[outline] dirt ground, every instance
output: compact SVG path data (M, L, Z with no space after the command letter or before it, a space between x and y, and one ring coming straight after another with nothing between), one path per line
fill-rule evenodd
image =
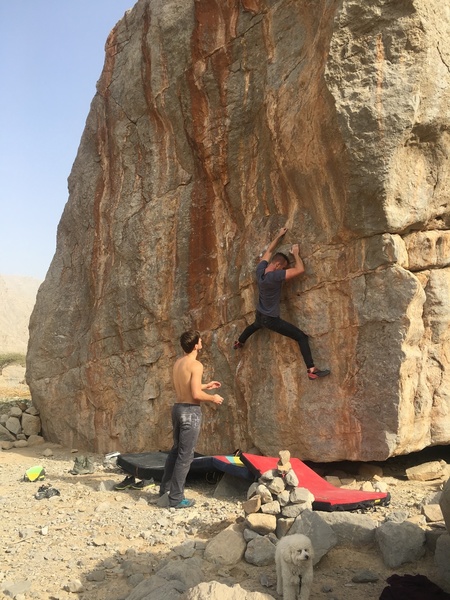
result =
M30 399L30 392L28 387L25 382L25 368L19 365L12 364L12 365L7 366L0 370L0 402L13 398L22 399Z
M16 600L32 598L43 600L124 600L143 577L149 577L164 560L176 558L173 549L187 539L208 540L224 528L244 516L239 497L227 500L214 498L214 486L201 479L188 483L187 496L196 499L196 508L175 513L156 507L157 487L117 492L110 488L124 477L119 469L104 469L104 456L91 455L96 466L94 474L74 476L70 474L77 453L54 444L46 443L39 446L2 451L0 455L0 537L2 549L2 560L0 564L0 591L6 582L32 581L31 588ZM359 549L338 547L331 550L316 567L311 600L377 600L385 586L387 577L394 573L424 574L439 585L431 551L427 550L423 559L394 570L386 568L376 547ZM419 520L423 501L441 489L444 479L431 482L410 482L405 477L405 467L440 458L450 463L449 448L437 448L415 455L390 460L382 465L392 499L389 507L378 508L369 514L381 523L388 513L406 510L410 516ZM232 569L206 570L205 579L239 583L244 589L268 593L277 599L274 566L256 567L243 561ZM38 463L46 469L45 483L53 485L61 494L50 499L36 500L34 494L41 483L23 482L23 475L27 468ZM369 571L379 577L375 583L353 583L352 578L361 571ZM350 472L356 464L322 465L328 474L344 470ZM75 580L82 582L83 591L73 594L66 587ZM51 450L52 456L44 456L44 450Z

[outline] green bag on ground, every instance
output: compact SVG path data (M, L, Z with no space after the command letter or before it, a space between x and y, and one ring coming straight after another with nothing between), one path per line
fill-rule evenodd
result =
M33 466L26 471L24 477L24 481L36 481L43 480L45 477L45 469L41 466Z

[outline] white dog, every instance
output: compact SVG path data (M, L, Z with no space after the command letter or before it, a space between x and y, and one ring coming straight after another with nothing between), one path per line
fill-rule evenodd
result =
M307 536L300 534L286 535L277 543L275 557L277 577L277 593L283 596L283 600L309 600L313 578L313 560L314 554L311 541Z

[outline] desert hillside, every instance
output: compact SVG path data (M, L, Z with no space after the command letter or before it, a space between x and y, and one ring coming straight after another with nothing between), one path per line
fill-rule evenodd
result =
M0 275L0 353L14 352L21 353L25 353L27 349L28 337L28 325L31 313L34 306L38 289L41 283L40 280L30 277L4 275Z

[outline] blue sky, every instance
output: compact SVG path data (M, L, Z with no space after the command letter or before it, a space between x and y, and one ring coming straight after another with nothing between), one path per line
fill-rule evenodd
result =
M1 0L0 8L0 275L20 275L44 279L55 251L57 226L68 197L67 180L75 158L89 109L104 62L104 45L109 32L126 11L135 4L135 0Z

